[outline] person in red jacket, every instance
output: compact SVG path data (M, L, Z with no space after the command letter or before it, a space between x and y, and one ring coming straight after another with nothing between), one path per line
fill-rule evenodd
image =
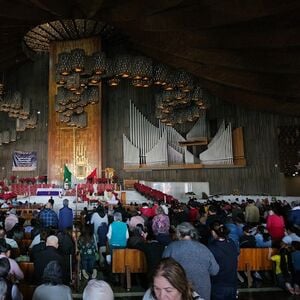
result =
M268 211L268 215L266 221L266 227L273 241L276 242L280 241L284 236L285 232L285 227L284 218L278 214L277 209L274 207Z

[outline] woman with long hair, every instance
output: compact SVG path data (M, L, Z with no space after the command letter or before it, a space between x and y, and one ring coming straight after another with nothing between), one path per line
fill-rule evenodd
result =
M97 269L95 268L96 260L96 256L98 255L98 251L94 237L94 236L90 227L84 227L83 231L78 240L78 248L80 255L81 266L82 274L85 279L89 279L90 275L94 280L97 276Z
M176 261L172 257L162 259L154 272L152 285L150 290L148 290L144 296L143 300L148 300L152 299L159 300L186 300L201 299L199 295L194 292L190 283L187 278L186 274L182 266Z

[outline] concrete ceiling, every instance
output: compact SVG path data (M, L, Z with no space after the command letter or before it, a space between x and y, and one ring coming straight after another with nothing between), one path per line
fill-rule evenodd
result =
M300 116L300 0L228 0L224 1L208 0L143 0L97 0L11 0L9 1L0 1L0 71L7 71L28 59L23 50L22 43L24 35L31 29L39 24L62 19L90 19L100 21L113 26L122 36L126 37L126 42L131 48L166 64L189 71L197 77L201 86L220 99L252 109Z

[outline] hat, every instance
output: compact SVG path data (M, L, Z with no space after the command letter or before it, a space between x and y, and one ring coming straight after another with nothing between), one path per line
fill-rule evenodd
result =
M292 238L289 236L285 236L284 238L283 236L282 242L288 245L291 245L292 241Z
M112 300L114 299L114 295L112 290L110 286L106 281L93 279L88 282L88 283L83 292L83 300L97 299L106 300Z

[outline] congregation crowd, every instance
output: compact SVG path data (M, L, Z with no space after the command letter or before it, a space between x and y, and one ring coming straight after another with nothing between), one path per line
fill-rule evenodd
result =
M14 207L0 216L0 299L22 299L22 294L17 284L25 278L18 262L28 260L34 263L34 274L33 283L36 287L32 299L72 299L72 288L74 288L74 277L78 266L78 274L84 283L82 299L115 299L111 286L119 283L119 277L111 273L111 265L114 249L133 248L143 251L146 257L148 271L141 283L145 291L144 300L160 299L203 299L207 300L236 299L239 280L243 281L243 275L238 272L237 268L240 249L258 247L270 248L269 259L274 261L274 270L276 278L276 284L294 295L300 295L300 205L281 201L262 199L256 201L248 199L241 202L234 201L228 202L211 200L201 203L191 198L187 204L177 202L167 203L160 201L138 205L106 205L101 204L90 211L86 208L81 212L80 218L74 218L74 212L69 208L67 199L63 200L63 206L58 212L54 212L52 199L39 211L34 212L31 220L25 220L19 216ZM22 242L25 236L29 236L31 241L27 247Z

